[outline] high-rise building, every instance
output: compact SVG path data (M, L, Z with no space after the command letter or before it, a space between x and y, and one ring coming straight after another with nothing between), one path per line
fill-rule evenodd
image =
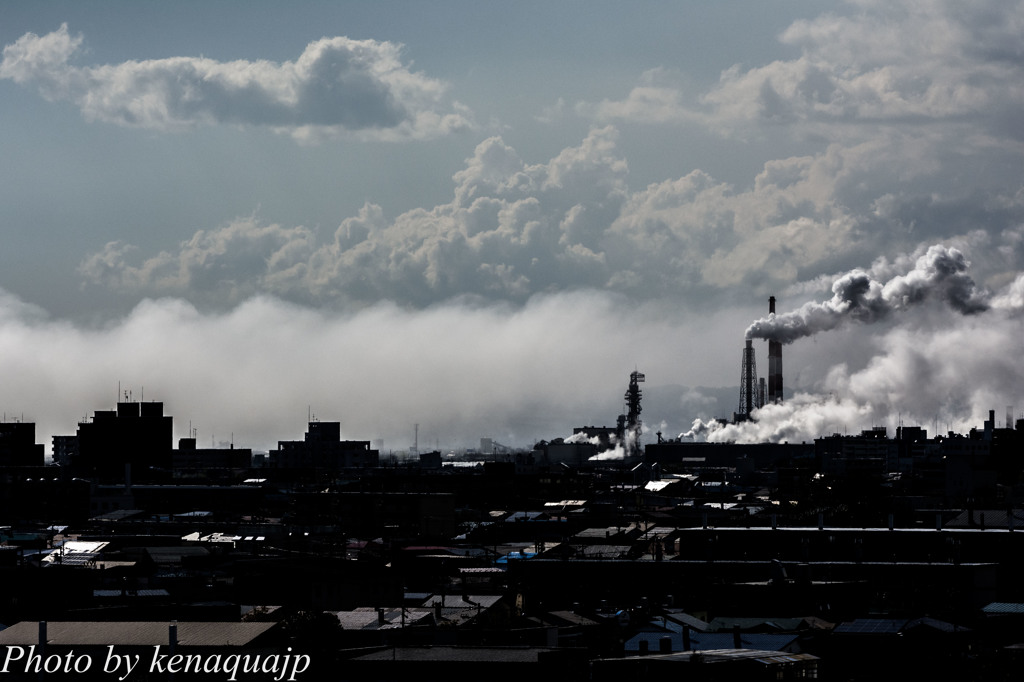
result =
M43 444L35 444L35 424L31 422L1 422L0 427L0 466L44 466L45 454Z
M71 459L73 468L78 475L120 479L129 475L141 480L147 478L153 470L170 471L173 445L172 417L163 415L163 402L118 402L116 411L96 411L91 421L79 424L77 433L78 451ZM126 464L131 466L131 474L126 473Z

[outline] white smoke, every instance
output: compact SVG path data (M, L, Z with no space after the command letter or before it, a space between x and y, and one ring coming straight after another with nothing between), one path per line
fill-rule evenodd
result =
M592 437L588 437L586 433L581 431L563 439L563 442L568 444L583 443L585 444L600 445L600 438L596 436Z
M635 444L639 442L639 436L647 430L639 427L627 430L623 438L613 435L609 438L612 447L588 458L588 461L600 461L623 460L637 455ZM599 437L587 438L585 434L581 432L563 440L567 443L588 443L601 447L601 441Z
M622 443L616 442L614 448L599 453L589 458L588 461L601 461L624 460L627 456L627 452Z
M611 439L612 448L601 452L588 458L588 461L596 461L619 460L625 459L626 455L625 449L616 436L612 434ZM578 444L589 444L598 447L602 445L601 438L598 436L588 437L585 432L581 431L563 439L563 443Z
M706 425L705 439L709 442L765 443L808 442L816 438L836 433L857 432L887 418L887 405L851 397L837 398L834 393L824 396L801 393L784 403L768 405L754 412L754 420L734 423L712 422Z
M977 287L967 272L969 264L962 251L936 244L911 255L876 262L870 270L855 270L834 279L831 300L808 303L793 311L760 319L747 328L747 338L766 338L787 343L852 322L868 324L902 313L901 324L874 335L841 340L831 347L840 352L851 341L867 354L854 368L845 362L825 366L808 374L817 376L785 403L767 405L753 412L751 420L737 423L697 419L679 440L749 443L805 442L835 433L857 433L868 428L884 425L892 436L900 423L923 426L935 436L950 430L962 433L981 424L989 410L1019 402L1024 372L1012 354L1024 329L1024 275L1018 275L995 294ZM911 310L927 300L938 300L961 315L941 315L934 309Z
M822 302L809 302L791 312L766 316L756 321L746 330L745 337L768 339L788 343L820 332L834 329L848 321L868 324L885 319L892 313L910 308L931 298L938 298L960 313L968 315L988 310L987 294L978 290L973 279L966 273L969 264L961 250L933 244L916 261L912 270L902 275L897 275L884 282L879 282L871 272L857 269L843 275L833 282L833 298Z
M716 429L719 425L717 421L713 420L706 422L699 418L693 420L691 428L686 432L679 434L679 440L696 440L705 438L708 433Z

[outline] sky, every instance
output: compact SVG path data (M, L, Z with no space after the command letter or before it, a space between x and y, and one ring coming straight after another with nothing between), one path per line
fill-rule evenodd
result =
M642 371L644 437L790 442L902 423L944 433L1023 411L1021 345L1024 327L1024 2L740 0L736 2L285 2L0 1L0 407L6 420L34 421L42 444L123 399L163 401L177 436L262 450L302 436L309 418L341 422L343 439L371 440L388 453L418 448L475 448L484 437L515 447L571 435L574 426L615 425L632 370ZM761 409L754 422L724 428L712 421L737 409L742 348L754 338L761 376L767 370L767 337L784 341L786 402ZM779 314L766 317L771 294Z

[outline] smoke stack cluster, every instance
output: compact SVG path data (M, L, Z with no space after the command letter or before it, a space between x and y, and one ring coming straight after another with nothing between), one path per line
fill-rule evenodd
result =
M782 355L782 341L770 337L769 342L768 357L769 365L768 369L767 404L781 403L783 398ZM772 295L769 299L769 319L774 319L776 298Z

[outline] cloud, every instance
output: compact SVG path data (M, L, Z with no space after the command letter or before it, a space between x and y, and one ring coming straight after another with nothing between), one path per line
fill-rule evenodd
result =
M836 181L828 174L835 153L768 163L752 191L740 192L700 171L631 192L627 186L628 164L615 149L619 131L608 127L593 129L579 145L566 148L546 163L528 164L498 136L483 141L454 177L450 203L414 209L388 220L382 207L368 202L357 215L344 219L329 242L301 227L262 225L250 216L195 235L174 252L148 257L119 242L85 258L79 271L88 282L142 295L178 295L209 303L219 291L230 305L248 293L266 293L305 303L366 305L383 299L420 307L453 297L468 296L522 303L535 294L601 287L645 300L688 293L708 298L739 283L777 286L839 251L839 238L855 231L856 219L832 201Z
M238 447L270 448L279 440L300 438L309 408L319 419L340 421L346 439L383 440L385 450L405 450L411 443L411 425L419 422L422 442L448 447L475 447L482 436L521 446L565 434L582 424L612 424L623 409L621 396L631 370L639 366L646 375L644 420L669 434L705 426L708 440L796 441L893 422L901 414L905 423L965 429L978 424L988 412L1019 400L1024 371L1015 360L1024 321L1019 304L961 317L926 305L907 310L898 327L873 328L877 333L832 335L826 345L799 340L787 349L787 383L799 391L790 401L758 410L756 422L722 428L706 421L722 412L710 389L687 388L683 383L716 379L730 385L738 378L742 320L679 313L665 304L643 304L605 292L577 291L533 297L521 306L453 301L413 311L384 301L348 313L319 310L257 295L224 312L203 312L182 299L147 299L125 316L96 329L56 319L10 295L0 291L0 370L5 378L3 409L37 423L37 440L48 444L51 435L73 433L79 420L113 404L118 382L137 398L163 401L181 437L189 423L199 429L201 442L233 438ZM1011 299L1020 288L1016 280L993 297ZM852 349L867 350L866 359L854 365ZM811 360L816 352L827 359L819 369Z
M940 135L962 153L976 153L981 148L995 149L1009 139L1019 152L1024 136L1018 114L1024 103L1024 63L1019 42L1024 6L1020 1L971 3L969 7L954 0L926 0L910 3L893 3L876 0L849 0L848 7L794 22L778 36L781 44L799 49L801 56L749 67L737 63L723 70L717 83L705 92L696 93L665 65L643 72L638 83L624 98L576 103L575 113L602 122L626 122L652 125L696 123L723 136L747 140L760 137L823 140L849 145L876 137L883 131L913 137Z
M269 448L279 440L301 438L309 409L320 419L340 421L345 439L384 440L385 450L405 450L412 444L412 425L419 422L421 442L444 447L477 447L482 436L520 447L561 435L582 424L612 424L622 409L621 396L635 362L662 369L649 380L655 385L681 370L677 349L684 327L655 309L639 309L621 298L594 291L535 297L519 308L506 305L468 306L456 301L417 311L382 302L355 312L327 312L263 296L253 297L225 312L205 313L180 298L146 299L125 316L98 328L56 320L0 290L0 372L4 377L2 409L37 422L37 441L49 444L51 435L74 433L79 420L96 410L111 409L119 383L137 399L162 401L174 419L177 437L185 436L189 422L199 430L200 442L227 440L232 433L238 447ZM665 404L648 404L650 414L673 413L679 401L666 399Z
M35 84L48 100L73 102L88 120L163 131L185 129L200 125L225 124L266 127L308 142L348 135L369 139L399 140L431 138L472 127L472 113L457 103L445 103L446 84L410 70L401 60L401 46L389 42L333 37L312 41L295 61L276 63L263 60L222 62L200 57L176 57L88 67L73 66L71 62L83 42L83 37L71 35L66 24L44 37L28 33L4 48L0 76L24 85Z
M744 70L736 66L724 73L718 85L702 99L719 125L727 126L746 121L786 125L794 124L827 126L836 135L842 126L885 124L919 126L939 122L957 127L968 116L973 128L984 122L992 132L1013 133L1004 126L1007 117L1024 103L1021 55L1018 42L1022 9L1020 2L974 4L969 7L945 0L893 4L872 0L856 2L850 14L826 14L813 19L794 22L781 36L782 42L800 48L801 57Z
M137 295L187 295L195 301L233 306L258 293L286 286L291 278L300 277L315 249L315 234L304 227L284 228L278 225L262 225L253 217L235 220L215 230L197 232L188 240L182 242L178 253L163 252L136 265L131 264L131 257L138 249L122 242L109 242L102 250L87 257L79 266L79 272L87 280L116 290L129 291Z
M656 124L677 123L691 123L700 121L702 117L696 113L691 105L692 99L684 95L683 77L678 73L661 67L646 71L641 75L640 84L633 88L624 100L611 100L607 99L595 104L580 102L576 104L575 110L578 115L590 117L603 122L622 122Z
M381 207L368 203L357 215L343 221L330 241L318 244L308 229L261 225L251 219L236 220L223 227L198 233L174 252L131 262L126 244L114 244L86 258L79 270L88 282L128 291L203 297L217 291L270 293L303 302L370 304L384 299L422 308L440 300L467 295L523 303L533 294L589 286L600 287L609 276L600 243L604 229L616 216L625 195L626 163L614 154L615 131L609 128L593 131L578 147L568 148L545 164L527 165L497 137L481 142L463 170L455 174L452 202L429 209L413 209L388 222Z
M579 145L566 148L546 163L529 164L498 136L483 140L454 177L450 202L411 210L390 219L378 204L366 203L357 215L345 218L329 239L301 226L263 225L253 216L197 233L176 250L147 257L125 243L113 243L85 258L79 270L88 283L135 295L178 295L204 305L232 305L253 294L268 294L301 303L336 307L369 305L383 300L420 308L459 296L522 304L533 295L598 287L646 301L685 296L698 307L716 307L737 286L763 297L834 273L837 267L887 252L909 252L939 240L967 248L990 230L961 231L979 224L1005 228L989 238L986 250L998 242L999 258L981 258L980 278L1001 287L1024 266L1024 241L1018 235L1024 220L1023 198L996 187L953 196L915 193L908 182L897 196L888 180L900 163L919 160L888 137L848 148L832 145L819 154L767 161L749 189L741 191L698 170L633 191L628 186L628 163L617 150L618 130L608 127L593 129Z
M388 216L387 206L368 201L357 215L344 217L332 238L296 226L264 225L247 218L205 230L176 250L152 256L117 242L86 258L81 270L87 281L132 294L182 296L202 304L234 305L249 294L268 294L301 303L341 307L387 301L419 308L457 297L522 304L533 295L597 287L643 300L674 298L709 309L732 299L737 287L760 298L843 273L882 254L911 253L922 245L949 244L978 232L990 234L1003 259L981 258L975 280L1000 289L1024 267L1024 251L1007 236L1024 225L1019 126L1004 127L1020 104L1019 50L1012 38L1017 13L1007 4L964 7L936 0L909 6L860 1L849 11L792 23L781 39L801 49L800 57L749 68L731 67L703 97L685 94L684 76L663 66L647 71L627 99L576 104L576 111L597 121L698 124L741 139L767 134L784 144L798 138L805 153L766 160L748 185L725 183L699 168L637 188L629 186L629 166L617 128L603 125L542 163L527 161L500 136L484 139L453 177L451 201ZM377 107L354 112L346 130L365 120L390 120L383 92L399 103L411 100L396 82L428 83L401 67L395 45L327 38L312 44L294 65L250 64L244 72L277 73L278 89L296 89L281 74L297 72L313 93L335 74ZM39 38L26 36L4 53L11 74L53 73L78 46L64 30ZM444 88L431 81L420 89L434 100ZM379 72L398 75L381 91L385 78L366 79ZM568 106L562 101L548 114L562 116ZM256 83L256 76L235 76L233 82Z

